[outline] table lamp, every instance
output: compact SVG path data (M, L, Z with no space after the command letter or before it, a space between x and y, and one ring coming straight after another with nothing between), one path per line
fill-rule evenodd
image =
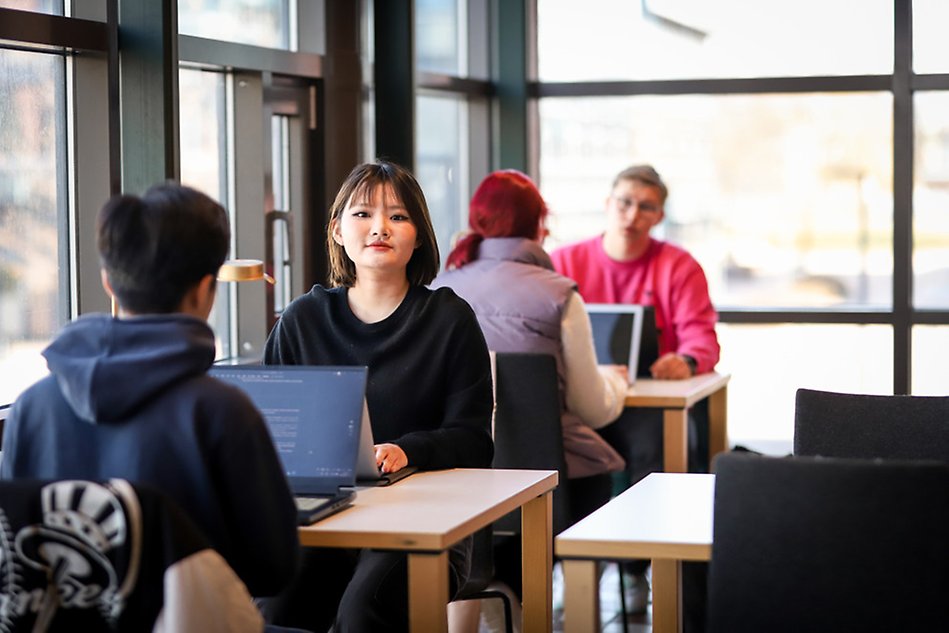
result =
M264 271L264 264L262 260L248 259L234 259L225 261L220 268L217 277L218 281L235 282L265 280L271 284L275 283L275 279Z
M265 280L271 284L275 283L274 278L264 272L264 264L261 260L247 259L234 259L225 261L220 268L217 277L219 281L233 282ZM118 316L119 310L118 304L114 296L111 296L111 310L112 316Z

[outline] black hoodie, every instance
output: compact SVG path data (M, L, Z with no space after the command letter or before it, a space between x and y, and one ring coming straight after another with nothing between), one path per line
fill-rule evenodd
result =
M255 596L272 595L290 581L299 556L295 507L275 450L259 412L242 392L205 374L214 360L214 337L206 322L178 314L115 319L105 315L88 315L71 322L44 352L51 374L23 393L13 405L3 433L2 478L93 479L121 478L152 485L172 496L199 526Z

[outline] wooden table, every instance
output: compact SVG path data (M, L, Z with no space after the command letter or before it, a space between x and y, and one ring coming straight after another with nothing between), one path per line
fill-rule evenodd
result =
M711 555L714 487L714 475L692 474L652 473L630 488L556 537L555 552L563 561L565 591L564 612L566 633L600 631L599 586L596 560L652 559L653 633L680 632L682 622L681 561L709 561Z
M408 557L410 630L418 632L447 632L447 610L449 583L448 549L461 540L517 508L522 508L523 631L545 633L552 629L552 595L551 580L552 562L551 491L557 486L557 471L481 469L456 469L417 473L391 486L359 489L354 506L311 525L299 528L299 540L303 546L377 549L407 551Z
M669 472L688 473L688 436L687 409L703 399L709 397L709 445L710 459L719 453L727 450L727 386L731 375L712 372L681 380L661 380L640 378L628 389L625 407L663 408L663 431L664 471Z

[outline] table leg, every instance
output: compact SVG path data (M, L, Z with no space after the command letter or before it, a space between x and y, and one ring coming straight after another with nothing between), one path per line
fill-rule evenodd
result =
M596 561L578 560L563 560L564 584L564 631L571 633L595 633L600 631L599 578Z
M709 396L709 465L716 455L728 450L727 417L727 386L723 387Z
M663 436L664 472L673 472L684 473L688 472L688 414L686 409L669 408L663 410Z
M449 575L448 570L448 552L413 552L408 554L409 610L409 631L420 632L447 633L448 629L446 604L448 604Z
M524 633L548 633L552 628L552 571L553 549L552 526L552 495L548 492L526 503L522 508L522 577L523 629Z
M680 560L660 559L652 559L652 613L653 633L677 633L681 631L682 621L681 572L682 565Z

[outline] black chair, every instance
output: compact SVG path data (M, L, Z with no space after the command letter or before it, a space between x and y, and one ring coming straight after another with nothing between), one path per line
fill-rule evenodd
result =
M714 532L709 581L709 633L799 633L805 631L914 632L949 631L949 481L949 465L934 462L798 457L776 458L734 453L721 455L716 461Z
M218 553L209 548L203 535L171 499L156 491L117 479L104 483L74 480L56 481L17 480L0 482L0 590L3 594L4 609L0 610L0 631L243 631L260 633L265 625L245 586Z
M489 526L473 534L470 572L465 584L455 596L454 601L501 599L503 608L506 633L514 633L512 607L508 595L502 591L488 588L495 579L493 531L493 527Z
M558 470L561 484L566 480L566 465L563 446L558 378L555 359L551 355L523 353L496 353L495 358L495 410L493 431L495 446L493 467L505 469L529 469ZM475 534L473 548L471 577L455 600L498 598L503 600L506 630L512 631L511 606L505 593L486 590L495 577L494 550L496 545L505 560L519 560L520 514L519 509L496 522L492 528ZM566 528L568 524L568 510L565 487L560 485L553 491L553 534ZM504 576L521 578L517 570L509 568ZM518 593L520 586L511 586Z
M555 357L545 354L519 353L497 353L495 357L495 407L494 428L495 451L493 468L557 470L560 484L553 492L553 533L557 534L569 525L569 500L567 496L567 468L564 452L560 397ZM520 533L519 513L513 513L494 526L498 532Z
M949 397L935 397L900 395L873 395L836 393L799 388L796 395L794 441L794 455L819 455L836 457L949 460Z

